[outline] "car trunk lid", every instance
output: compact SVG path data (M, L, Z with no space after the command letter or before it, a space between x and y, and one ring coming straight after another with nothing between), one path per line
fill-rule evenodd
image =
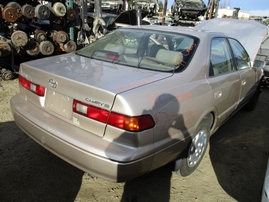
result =
M85 117L81 117L81 115L73 113L73 100L77 100L92 106L110 111L112 107L115 97L117 94L169 77L173 74L171 73L163 73L114 64L82 57L73 53L63 55L45 58L40 60L35 60L20 64L20 75L35 84L41 85L46 88L46 93L44 98L40 98L32 93L27 91L22 91L27 100L51 114L52 114L77 126L94 133L99 136L103 136L105 128L105 124Z

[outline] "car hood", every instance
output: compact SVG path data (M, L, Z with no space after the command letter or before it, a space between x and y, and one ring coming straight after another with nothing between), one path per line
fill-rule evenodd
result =
M96 89L102 89L102 91L106 91L111 93L116 94L144 85L172 76L172 73L165 73L125 66L106 62L88 58L78 55L74 53L67 53L69 54L60 55L27 62L21 64L20 68L21 74L28 73L26 74L40 84L39 80L43 79L40 75L40 79L37 72L41 71L44 73L49 74L53 76L55 75L59 78L63 78L72 82L78 83L89 86Z
M195 26L194 29L200 30L204 30L221 32L228 36L232 37L238 40L244 46L250 57L252 62L254 61L257 54L267 32L267 27L264 25L260 23L253 20L240 20L236 19L220 18L215 18L210 20L204 21L202 23Z

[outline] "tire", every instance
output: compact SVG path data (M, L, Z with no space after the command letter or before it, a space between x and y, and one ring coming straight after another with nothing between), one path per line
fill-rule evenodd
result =
M18 47L22 47L26 45L28 43L29 39L27 34L23 31L17 30L18 31L14 31L11 36L11 40L14 46Z
M40 4L36 6L35 9L35 14L38 19L45 20L49 19L51 12L49 8L45 5Z
M54 45L49 41L42 41L39 45L40 52L44 55L49 56L47 55L51 55L54 51Z
M255 108L259 98L259 96L261 92L261 83L260 83L255 91L255 93L253 95L244 107L245 110L248 111L253 111Z
M5 70L2 74L2 76L1 76L4 81L11 80L14 76L13 77L13 72L12 72L9 70Z
M64 4L60 2L57 2L53 4L53 10L55 15L59 17L61 17L65 16L66 12L66 8Z
M212 124L213 120L213 118L212 114L207 115L198 126L190 143L190 144L185 151L185 156L184 154L182 158L176 161L180 162L179 168L176 172L177 174L182 176L184 177L189 175L195 171L201 162L206 151L209 143L210 133L210 128Z

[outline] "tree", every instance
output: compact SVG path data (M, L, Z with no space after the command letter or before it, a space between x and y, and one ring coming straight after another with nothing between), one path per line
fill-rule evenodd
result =
M159 12L163 11L163 2L161 1L158 2L159 6Z

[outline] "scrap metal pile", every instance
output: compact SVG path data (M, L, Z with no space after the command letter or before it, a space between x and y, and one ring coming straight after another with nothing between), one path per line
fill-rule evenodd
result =
M30 0L10 1L0 0L0 79L8 80L14 77L12 73L17 71L20 63L26 61L48 56L65 53L72 52L89 44L102 37L110 31L116 29L115 22L126 24L137 24L136 11L134 10L123 11L118 14L109 13L101 12L101 6L100 1L95 0L95 12L91 12L90 5L88 0L52 0L48 1L40 0ZM145 17L146 13L142 11L142 17Z
M135 9L129 9L130 0L116 1L122 5L119 9L113 10L110 6L108 11L106 6L111 1L105 1L102 5L99 0L51 0L47 1L41 0L16 0L10 1L4 0L0 0L0 78L7 80L13 78L12 72L17 72L19 65L22 62L52 55L72 52L91 43L100 38L109 32L117 28L119 24L123 24L136 25L142 19L149 14L154 14L158 9L158 5L157 0L147 0L143 8L139 3L144 1L137 0L133 2ZM123 2L127 3L123 11ZM91 12L94 4L94 12ZM142 20L142 25L146 22ZM142 12L137 12L141 9Z
M179 21L181 19L187 19L194 20L198 19L199 16L204 16L207 11L207 7L203 0L174 0L174 2L171 7L171 11L173 18L174 16L175 21Z
M74 39L74 27L77 16L77 12L73 3L73 1L65 1L64 3L56 1L50 1L52 2L25 0L27 1L10 2L0 1L0 75L5 80L10 79L11 75L10 73L6 73L5 69L12 64L12 66L17 65L22 60L26 60L33 56L39 57L46 56L63 52L71 52L77 49L77 45Z

